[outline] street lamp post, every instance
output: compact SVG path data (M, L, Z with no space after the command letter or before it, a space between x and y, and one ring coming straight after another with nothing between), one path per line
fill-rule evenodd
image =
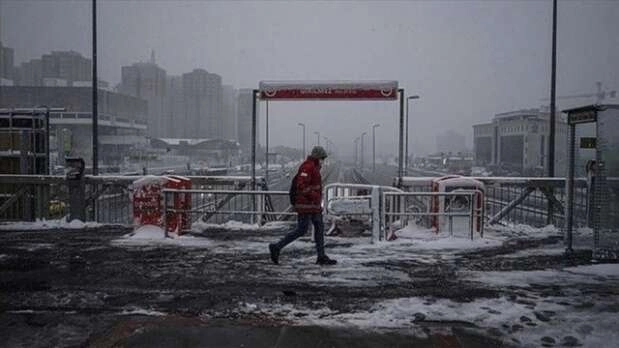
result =
M354 141L355 145L354 158L354 167L356 167L358 162L358 144L360 137L356 137Z
M316 131L313 133L317 135L317 145L320 146L320 132L318 131Z
M360 164L362 170L363 170L364 164L364 136L368 133L364 132L361 135L361 147L360 151L361 155Z
M266 165L265 174L265 180L268 185L268 179L269 159L269 102L267 98L266 103L266 137L265 144L266 148L265 157L265 167Z
M98 90L97 67L97 21L96 0L92 0L92 153L92 160L93 162L92 175L98 175L98 149L99 145L98 134Z
M407 98L406 105L406 136L405 147L404 168L404 172L405 176L407 174L409 150L409 100L414 99L419 99L419 95L413 95L415 96L410 96Z
M373 172L375 172L376 159L375 154L375 129L378 127L380 127L380 124L374 124L372 127L372 135L373 145L372 143L373 151Z
M305 136L306 132L305 125L304 123L298 123L298 125L302 127L303 131L302 138L303 143L302 145L303 153L302 151L302 156L301 160L303 160L305 158L306 154L306 143Z

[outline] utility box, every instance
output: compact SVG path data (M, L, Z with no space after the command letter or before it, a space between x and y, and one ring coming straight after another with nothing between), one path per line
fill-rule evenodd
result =
M191 220L188 211L191 207L191 194L181 192L167 193L165 199L163 189L187 190L192 188L191 179L180 176L146 176L132 183L132 191L133 223L135 227L146 225L153 225L161 227L167 232L171 232L179 235L191 228Z
M171 232L180 235L191 228L191 220L190 215L187 211L191 209L191 193L173 193L168 195L167 204L169 209L165 222L165 228L167 232ZM188 178L180 176L167 176L168 180L165 184L165 188L180 190L190 190L192 187L191 180Z
M146 225L155 225L163 228L164 223L162 214L163 210L163 201L162 190L168 178L160 176L146 176L133 182L132 187L132 191L133 223L135 227Z

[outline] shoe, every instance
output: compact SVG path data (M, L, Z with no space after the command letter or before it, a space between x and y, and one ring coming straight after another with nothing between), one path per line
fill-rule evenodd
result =
M316 264L323 265L333 265L337 264L337 261L333 259L331 259L327 256L325 254L325 256L317 258Z
M269 244L269 248L271 261L275 264L278 264L278 260L280 251L278 247L274 244Z

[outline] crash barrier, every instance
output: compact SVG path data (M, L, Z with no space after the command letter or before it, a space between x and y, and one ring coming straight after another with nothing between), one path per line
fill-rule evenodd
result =
M218 224L230 221L237 221L247 223L263 224L268 221L280 220L285 216L295 216L297 214L286 209L274 209L271 201L289 199L289 193L285 191L251 190L208 190L162 189L164 199L163 210L164 226L166 226L166 231L170 230L169 225L175 222L175 216L185 216L190 223L198 222ZM179 200L179 196L190 197L191 206L183 206L175 203ZM188 229L191 225L183 227Z
M455 224L459 230L462 225L466 225L469 231L470 238L474 239L474 232L478 231L483 238L483 223L481 218L484 214L483 191L479 190L465 190L459 189L449 192L386 192L382 195L381 210L384 217L384 233L380 239L392 240L394 230L405 227L411 223L410 218L413 218L414 225L425 227L433 227L436 232L447 230L453 235Z
M548 224L563 225L564 218L565 186L566 182L565 178L515 177L474 177L470 178L484 184L485 210L484 220L489 224L502 223L512 223L525 224L540 227ZM577 226L586 226L590 224L590 192L587 179L582 178L575 180L574 215ZM408 192L432 191L432 184L436 177L403 177L401 181L397 177L393 184ZM552 202L552 214L548 214L549 201Z
M83 175L72 177L60 175L0 175L0 221L29 221L66 218L70 220L76 219L105 223L132 224L134 220L133 213L133 183L145 176L97 176ZM194 189L224 190L249 190L251 186L251 176L188 176ZM262 177L257 177L256 187L262 190L268 189Z

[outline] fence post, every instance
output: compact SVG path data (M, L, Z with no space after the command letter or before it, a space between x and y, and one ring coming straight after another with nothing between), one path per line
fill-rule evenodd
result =
M166 238L170 237L168 235L168 218L167 220L168 212L168 192L164 191L166 190L162 190L163 198L163 202L162 217L163 221L164 237Z
M469 196L470 212L470 237L472 241L474 238L474 233L475 215L475 198L476 194L472 192Z
M372 244L381 239L380 238L380 234L382 222L381 220L380 205L380 190L379 186L372 186L371 199L372 221Z

